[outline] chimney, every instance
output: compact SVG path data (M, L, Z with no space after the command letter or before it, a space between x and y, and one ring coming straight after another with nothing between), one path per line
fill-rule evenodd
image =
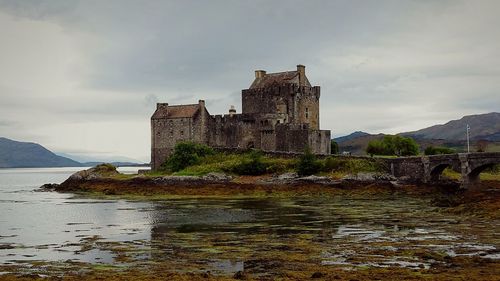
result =
M235 114L236 114L236 110L234 106L235 105L231 105L229 111L229 115L232 116Z
M304 86L305 84L305 79L306 81L305 74L305 67L306 66L298 64L300 65L297 65L297 71L299 74L299 84L300 86Z
M203 100L199 100L198 103L201 108L204 108L205 106L205 101Z
M256 70L255 73L255 78L261 78L265 76L266 75L266 71L264 70Z
M168 110L168 103L157 103L157 110L163 109Z

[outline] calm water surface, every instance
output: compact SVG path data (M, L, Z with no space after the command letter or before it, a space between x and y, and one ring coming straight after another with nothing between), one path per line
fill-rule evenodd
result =
M424 252L450 255L476 255L482 258L499 259L499 221L468 220L448 214L430 205L425 199L407 198L381 198L373 200L309 198L187 199L149 201L105 200L52 192L39 192L38 188L45 183L60 183L79 168L47 168L42 169L0 169L0 263L6 265L42 261L54 262L77 261L93 264L122 265L169 262L187 270L209 270L213 272L236 272L244 269L259 272L259 266L255 261L267 257L288 253L297 255L296 259L327 266L395 266L424 268L435 262L431 255L421 257L408 255L408 252ZM134 173L138 168L122 168L121 172Z

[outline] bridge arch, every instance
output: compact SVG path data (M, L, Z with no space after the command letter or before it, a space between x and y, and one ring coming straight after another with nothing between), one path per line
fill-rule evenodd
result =
M445 169L449 167L452 168L452 165L449 163L442 163L438 164L430 169L430 179L433 181L438 181L441 177L442 174Z
M491 168L497 164L500 164L500 161L496 160L497 161L491 161L484 163L479 164L471 167L470 172L466 175L467 177L467 181L470 183L478 182L479 181L481 172L489 168Z

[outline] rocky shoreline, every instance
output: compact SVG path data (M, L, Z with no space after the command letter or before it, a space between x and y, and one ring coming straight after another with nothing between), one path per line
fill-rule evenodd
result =
M323 193L336 194L349 192L354 193L362 189L364 193L370 190L372 194L392 192L431 193L438 189L458 190L459 185L455 182L443 182L438 185L427 185L423 186L403 179L397 179L389 174L375 173L362 173L346 176L340 179L335 179L330 177L313 175L304 177L300 177L295 173L259 176L234 176L222 173L211 173L201 176L155 176L142 174L126 176L117 172L114 167L98 166L90 169L77 172L60 184L45 184L40 189L44 191L71 192L94 192L106 195L182 195L199 196L280 194L289 193L300 195Z
M92 185L122 185L123 187L140 186L150 186L165 187L174 186L178 187L187 186L197 186L224 185L228 187L253 185L258 186L289 186L310 185L330 187L334 187L351 186L359 184L376 184L397 186L408 183L399 180L389 174L375 173L360 173L356 175L350 175L346 176L341 179L335 179L325 176L316 176L314 175L301 177L294 173L288 173L258 177L260 176L237 177L222 173L211 173L201 176L177 176L173 175L163 176L147 176L143 174L134 175L126 178L121 178L119 173L113 169L102 170L102 167L94 167L89 169L80 171L73 174L66 180L60 184L49 183L44 185L40 188L47 190L62 191L72 191L92 189Z

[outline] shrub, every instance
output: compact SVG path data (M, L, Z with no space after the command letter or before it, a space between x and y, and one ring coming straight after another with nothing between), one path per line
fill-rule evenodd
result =
M335 140L331 140L331 154L338 154L339 152L339 148L338 144Z
M321 165L316 158L316 157L311 151L309 147L306 147L306 148L303 155L301 155L297 164L297 174L300 176L308 176L317 173L321 170Z
M240 175L261 175L265 173L267 166L262 160L262 153L257 150L253 150L238 164L233 167L229 171Z
M109 163L104 163L96 165L93 169L94 171L95 172L103 176L109 175L116 174L118 173L115 166Z
M430 155L447 154L453 154L457 152L454 149L446 147L435 147L431 145L432 146L428 146L424 151L424 154L426 155Z
M297 159L270 158L264 158L263 161L266 165L266 172L269 173L282 173L286 172L295 171L295 169L297 165Z
M192 142L180 142L176 144L174 149L174 153L170 156L164 164L163 168L173 172L179 171L185 168L199 163L201 157L214 154L213 149L205 145Z
M322 172L338 172L353 173L353 174L361 172L377 172L382 169L378 163L364 159L349 159L333 157L328 157L322 161Z

